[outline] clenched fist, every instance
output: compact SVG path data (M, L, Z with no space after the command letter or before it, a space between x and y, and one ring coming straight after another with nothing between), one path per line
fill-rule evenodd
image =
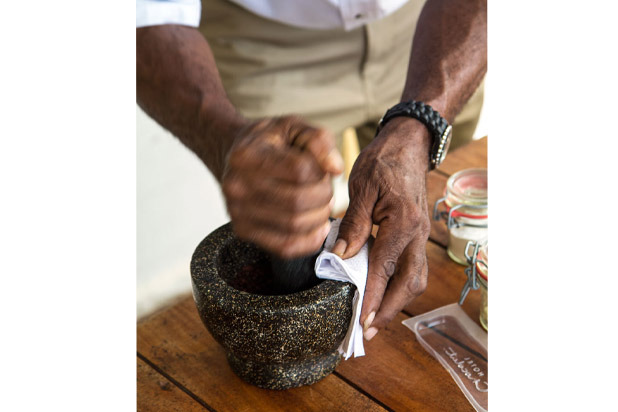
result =
M330 229L329 218L333 205L333 194L330 177L343 172L343 161L335 146L334 136L330 132L307 125L301 118L288 116L261 120L251 123L241 130L229 152L222 180L222 188L234 230L239 238L252 242L266 250L287 259L303 256L316 251L320 248Z

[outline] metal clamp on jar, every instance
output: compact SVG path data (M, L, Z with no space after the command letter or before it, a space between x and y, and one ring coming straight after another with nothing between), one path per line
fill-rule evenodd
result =
M470 290L476 290L480 288L481 293L481 297L479 321L484 328L488 331L488 246L487 242L476 242L470 241L467 244L464 252L469 265L465 270L467 280L462 290L459 301L459 305L462 305ZM473 248L472 254L467 253L472 246Z
M483 241L487 239L488 216L487 169L466 169L456 173L447 180L444 197L438 199L434 205L433 216L434 220L439 221L441 217L446 221L449 234L447 252L450 258L459 264L466 265L465 248L468 241ZM446 211L439 211L438 208L441 203L445 203Z

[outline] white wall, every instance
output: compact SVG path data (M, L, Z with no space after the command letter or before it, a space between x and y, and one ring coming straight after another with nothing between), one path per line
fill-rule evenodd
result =
M229 220L218 184L201 161L172 135L161 127L137 107L136 120L137 154L137 313L140 317L160 307L179 294L190 291L190 277L189 266L192 253L199 242L209 233Z
M486 74L485 81L485 93L484 100L479 119L473 138L475 140L488 136L489 132L488 127L487 112L486 107L487 109L487 96L488 84L489 84L488 80L488 76Z

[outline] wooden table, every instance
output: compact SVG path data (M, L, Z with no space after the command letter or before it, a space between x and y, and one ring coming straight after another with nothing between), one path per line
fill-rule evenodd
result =
M191 296L186 296L177 304L158 312L139 322L137 326L137 405L139 411L195 411L199 410L220 411L362 411L385 410L408 411L426 410L437 411L469 411L473 409L446 370L420 346L414 334L400 322L405 319L457 301L465 280L464 267L448 259L445 249L447 238L445 222L433 222L427 249L429 268L429 278L426 292L410 304L383 330L369 342L365 342L366 356L342 361L334 373L314 385L283 391L260 389L244 382L233 373L227 363L223 349L215 342L201 322ZM487 137L473 142L449 154L440 169L429 174L427 183L429 210L442 194L448 175L465 168L487 166ZM479 307L479 291L471 291L463 307L469 316L478 323Z

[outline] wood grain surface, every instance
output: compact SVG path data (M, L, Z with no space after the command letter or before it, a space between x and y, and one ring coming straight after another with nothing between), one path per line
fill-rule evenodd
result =
M370 341L365 343L366 356L347 360L341 363L335 371L354 383L360 388L396 411L470 411L474 410L448 373L417 341L413 332L400 322L410 317L401 312L386 328L382 330Z
M192 296L187 296L182 302L146 320L138 325L137 338L137 349L139 354L146 358L209 406L218 411L287 411L292 410L317 411L374 411L385 410L379 405L333 374L314 385L283 391L261 389L244 382L233 373L228 364L223 348L213 339L200 320Z
M158 412L163 411L176 412L188 412L207 411L207 409L188 395L166 378L157 372L140 358L137 358L137 412Z

